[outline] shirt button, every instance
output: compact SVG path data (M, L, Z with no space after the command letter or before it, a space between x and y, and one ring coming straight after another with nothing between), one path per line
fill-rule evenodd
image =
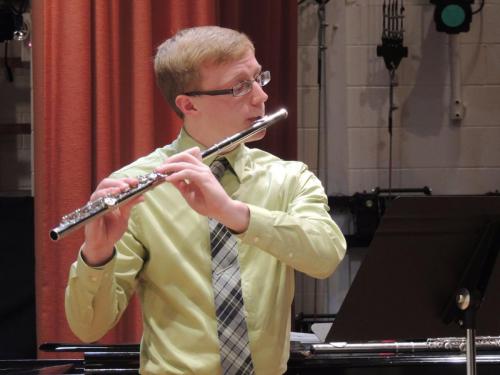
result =
M288 254L289 258L293 258L293 253L289 252L291 253Z
M255 244L259 242L260 238L259 237L255 237L253 241Z
M97 277L95 276L91 276L90 279L91 281L96 282L97 281Z

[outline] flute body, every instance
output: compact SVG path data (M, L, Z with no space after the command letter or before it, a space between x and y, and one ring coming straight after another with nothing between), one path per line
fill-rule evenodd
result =
M119 207L134 198L152 189L163 182L164 182L166 175L156 172L152 172L146 175L136 177L138 180L138 184L121 193L106 195L88 203L82 207L68 214L63 216L59 224L50 231L50 238L55 241L59 240L82 226L115 208ZM222 153L242 143L252 136L265 129L276 122L286 118L288 114L287 110L282 108L274 113L267 115L256 121L248 128L227 138L205 150L201 153L202 159Z

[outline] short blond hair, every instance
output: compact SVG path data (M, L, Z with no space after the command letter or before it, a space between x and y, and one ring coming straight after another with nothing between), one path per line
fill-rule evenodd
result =
M157 83L168 103L182 119L183 114L175 103L176 96L196 88L195 84L200 80L200 68L202 64L209 63L221 64L239 59L249 51L256 51L253 44L246 34L231 29L214 26L202 26L181 30L161 44L158 48L154 61L154 67Z

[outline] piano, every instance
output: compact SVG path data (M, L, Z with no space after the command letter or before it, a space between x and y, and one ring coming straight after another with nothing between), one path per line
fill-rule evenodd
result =
M407 375L462 374L466 374L466 356L464 352L453 350L424 350L401 352L385 350L377 351L355 350L338 353L326 353L315 350L313 345L300 345L293 345L286 375L393 375L402 374ZM24 375L69 374L138 374L139 362L139 345L82 345L60 344L44 344L39 349L52 352L74 352L77 359L45 360L0 360L0 374ZM495 375L500 373L500 348L477 349L477 363L478 373L482 375Z

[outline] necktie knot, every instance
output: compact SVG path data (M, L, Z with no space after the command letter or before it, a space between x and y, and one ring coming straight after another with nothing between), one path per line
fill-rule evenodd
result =
M214 160L210 166L210 168L215 177L219 180L221 179L225 172L230 166L229 161L225 158L220 158L215 160Z

